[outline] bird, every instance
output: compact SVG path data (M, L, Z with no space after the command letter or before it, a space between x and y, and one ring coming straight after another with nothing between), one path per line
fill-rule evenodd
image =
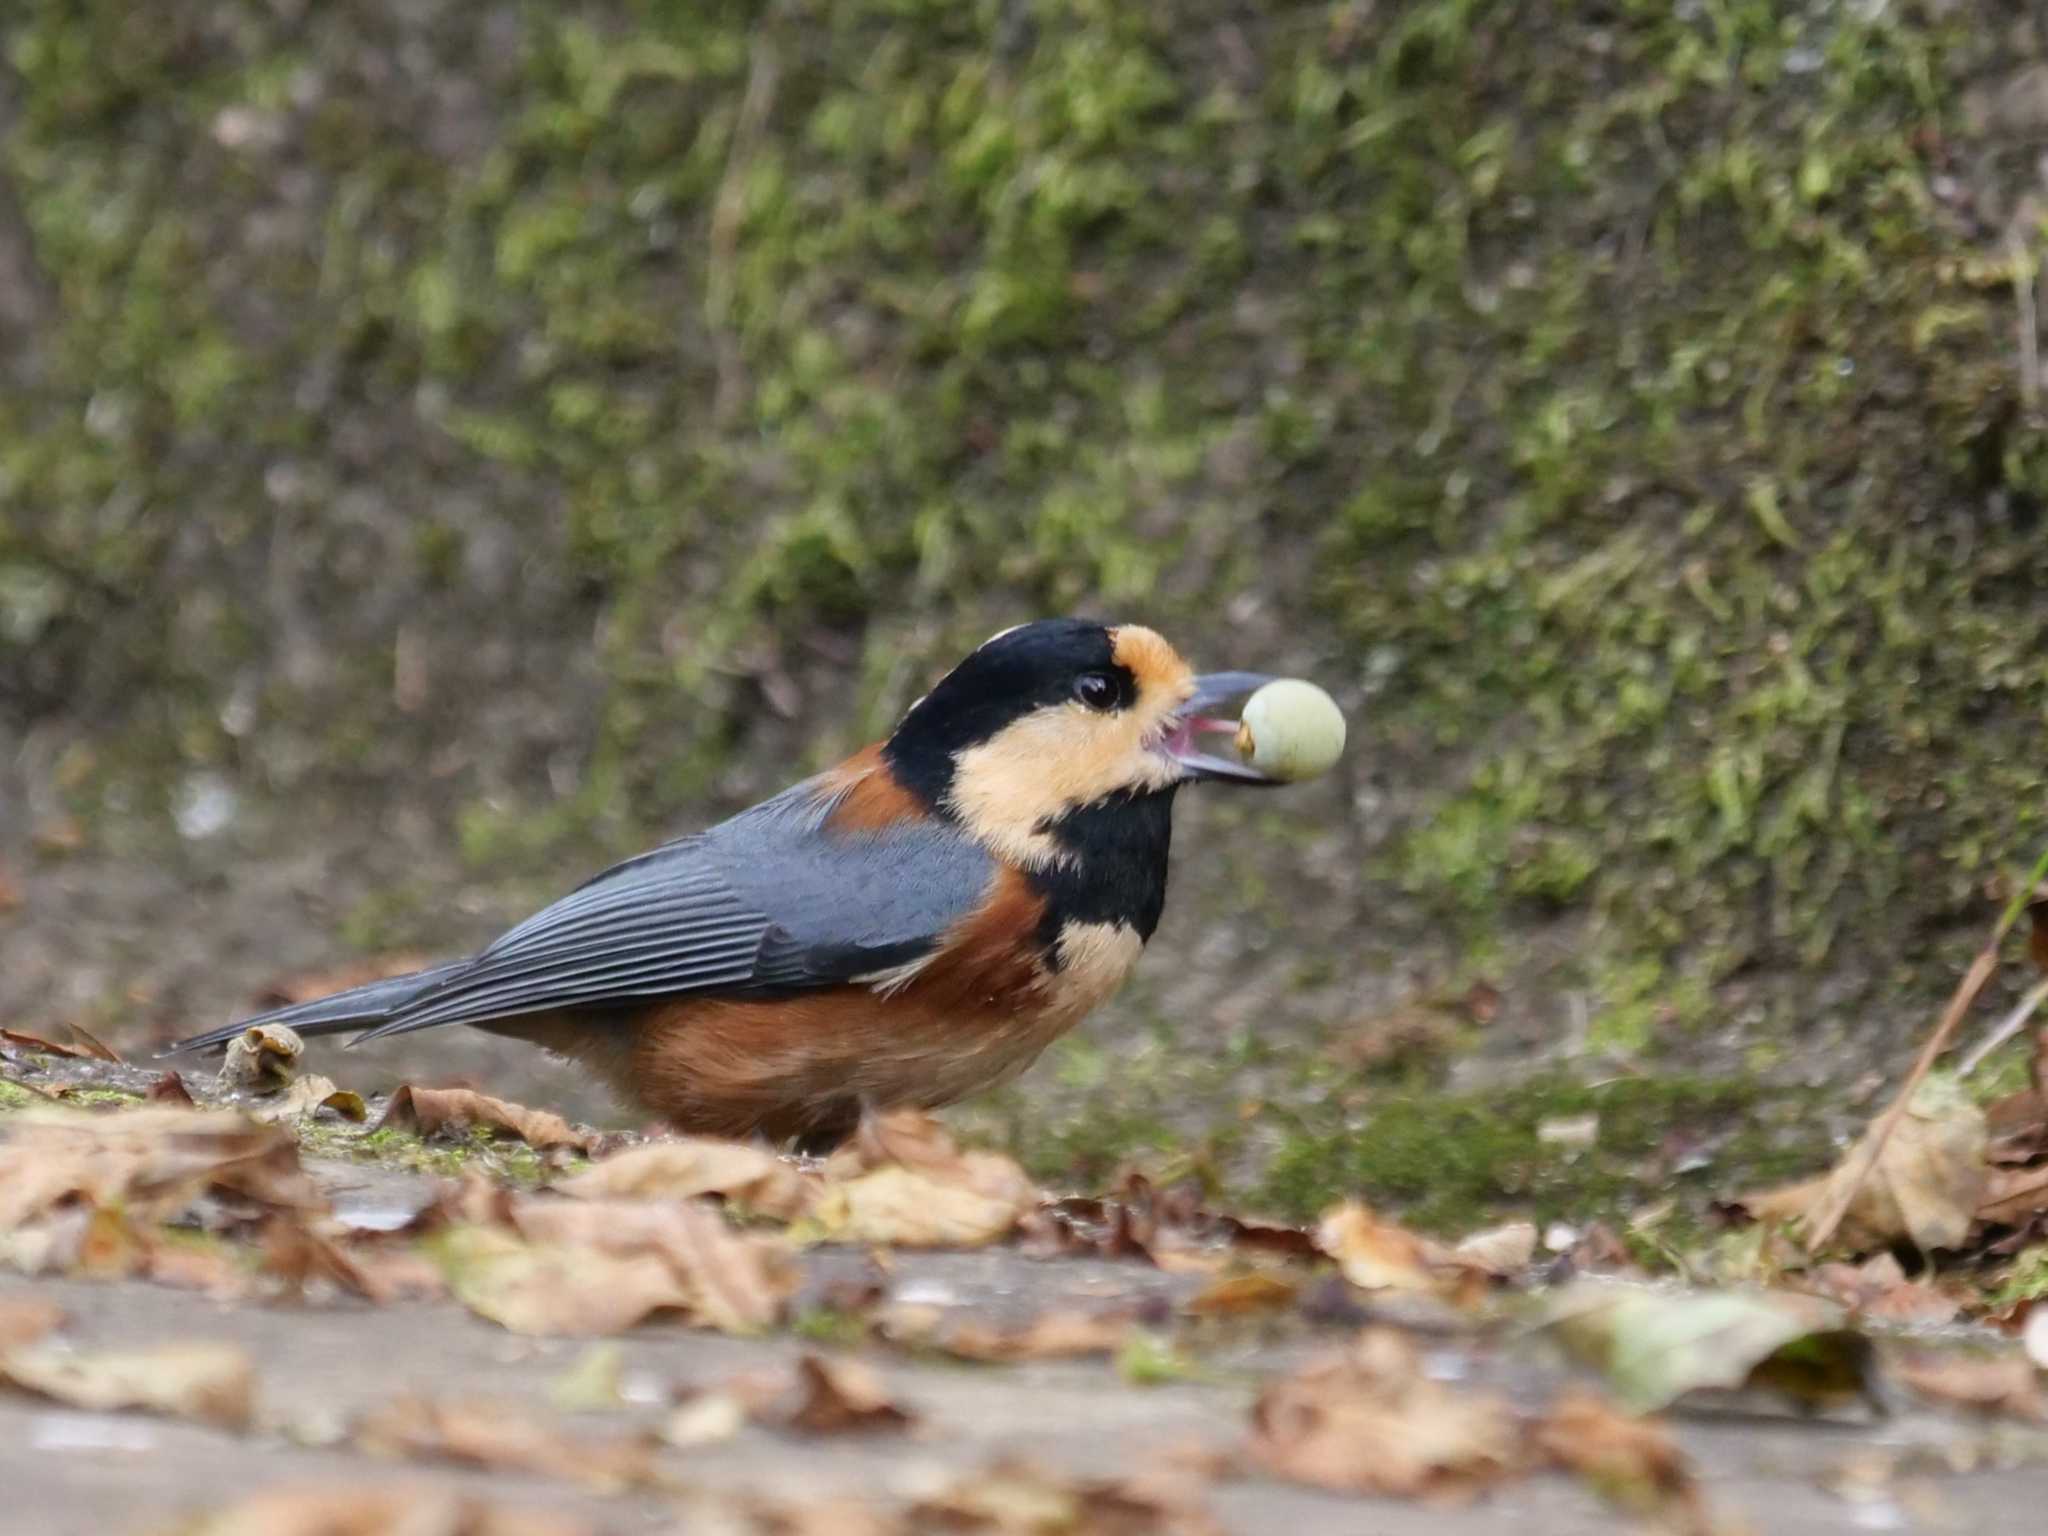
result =
M353 1033L355 1045L458 1023L541 1046L596 1073L626 1102L678 1131L830 1151L873 1112L940 1108L1012 1079L1125 983L1164 911L1174 796L1190 782L1262 787L1279 781L1245 762L1203 750L1197 738L1235 725L1207 713L1272 681L1246 670L1198 674L1160 633L1144 626L1064 618L1018 624L987 639L910 706L886 738L716 825L611 866L509 930L474 955L273 1010L175 1043L164 1054L226 1045L254 1025L285 1025L305 1036Z

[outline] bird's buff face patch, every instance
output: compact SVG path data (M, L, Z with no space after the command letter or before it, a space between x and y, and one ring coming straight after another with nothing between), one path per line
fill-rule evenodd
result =
M1113 660L1135 683L1135 698L1122 708L1098 710L1076 699L1041 706L957 756L949 798L953 812L986 844L1027 865L1044 865L1063 855L1044 828L1068 812L1119 793L1159 791L1179 782L1187 775L1168 747L1183 728L1182 711L1197 691L1194 672L1162 636L1142 626L1124 625L1111 631Z

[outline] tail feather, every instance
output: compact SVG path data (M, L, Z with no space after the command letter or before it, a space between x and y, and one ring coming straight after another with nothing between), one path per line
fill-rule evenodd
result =
M278 1008L178 1041L158 1054L168 1056L189 1051L223 1047L253 1026L271 1024L285 1025L304 1035L318 1036L368 1029L387 1021L420 994L471 964L467 959L369 983L324 997Z

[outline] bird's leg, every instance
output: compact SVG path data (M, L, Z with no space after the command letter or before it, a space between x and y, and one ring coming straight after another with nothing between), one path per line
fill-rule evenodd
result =
M793 1139L792 1148L799 1156L821 1159L828 1156L851 1137L857 1131L865 1112L865 1105L858 1098L848 1098L833 1102L804 1130Z

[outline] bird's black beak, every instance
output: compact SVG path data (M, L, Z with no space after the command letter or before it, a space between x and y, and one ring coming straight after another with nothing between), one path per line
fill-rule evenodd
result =
M1270 785L1280 782L1236 757L1202 751L1195 743L1201 734L1235 735L1239 722L1210 713L1220 706L1249 694L1273 680L1265 674L1233 671L1199 675L1194 679L1195 691L1181 708L1160 749L1182 769L1182 781L1212 780L1251 786Z

